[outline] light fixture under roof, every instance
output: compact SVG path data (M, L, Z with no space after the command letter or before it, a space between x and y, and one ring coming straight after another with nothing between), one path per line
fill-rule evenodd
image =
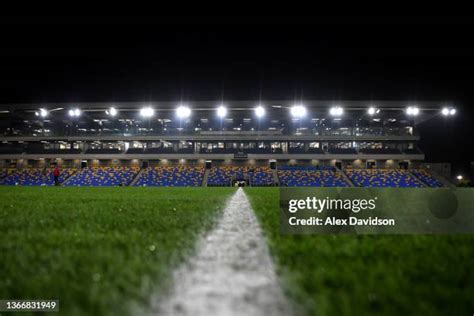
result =
M145 107L140 110L140 114L142 117L149 118L153 116L154 114L154 109L150 107Z
M179 105L176 110L176 114L179 119L183 119L188 118L191 114L191 109L188 107L183 105Z
M106 109L106 114L112 116L116 116L118 113L117 109L113 107L110 107L107 111Z
M415 106L409 106L406 110L406 114L410 116L417 116L419 113L419 108Z
M292 117L297 118L302 118L306 116L307 111L305 106L298 104L291 107L290 112L292 116Z
M225 106L221 105L217 108L217 113L218 117L223 118L227 115L227 108Z
M330 108L330 115L333 116L342 116L342 115L344 111L342 107L338 106L335 106Z
M380 111L381 110L375 107L372 106L368 108L367 113L371 116L372 116L379 113Z
M37 110L35 113L36 116L39 116L43 118L47 117L49 113L46 109L42 108L40 108L38 112Z
M74 108L76 109L70 109L68 112L69 116L72 117L79 117L81 114L81 110L78 108Z
M254 109L255 113L255 114L258 118L262 118L265 114L265 110L263 106L260 105L258 106Z
M456 114L456 109L451 107L444 107L441 112L444 116L452 116Z

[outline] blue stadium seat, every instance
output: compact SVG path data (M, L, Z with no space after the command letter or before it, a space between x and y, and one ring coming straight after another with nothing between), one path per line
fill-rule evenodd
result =
M79 171L75 174L67 181L66 186L125 186L130 184L138 172L140 168L124 167L92 167L90 168L84 168Z
M207 185L210 186L230 186L233 177L240 179L245 179L248 175L248 169L249 168L245 167L221 166L223 167L214 167L210 169Z
M282 186L297 187L349 187L350 185L344 178L340 171L337 170L333 167L315 167L311 166L307 167L293 166L283 166L278 169L278 177Z
M195 167L179 166L175 167L163 166L158 167L152 167L145 169L136 183L135 186L163 186L180 187L201 186L202 184L204 173L204 168L200 167Z
M2 176L0 176L0 185L12 185L35 186L50 186L54 185L53 168L48 168L45 174L44 169L40 168L29 168L27 169L10 169L3 171ZM70 167L65 169L61 169L61 173L59 178L59 182L61 183L76 171Z
M427 186L432 187L444 187L444 184L437 179L426 171L427 170L419 169L413 169L415 170L411 170L411 171L415 176L423 181Z
M347 175L356 187L425 187L425 185L417 179L407 170L391 169L346 169L345 171Z
M249 174L251 186L270 186L274 184L272 171L270 168L266 167L259 167L252 170L249 170Z

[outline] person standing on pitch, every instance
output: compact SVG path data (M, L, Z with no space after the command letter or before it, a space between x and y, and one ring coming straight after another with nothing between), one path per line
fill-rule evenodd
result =
M55 167L53 173L55 186L59 186L59 179L60 173L60 169L58 164L55 164Z

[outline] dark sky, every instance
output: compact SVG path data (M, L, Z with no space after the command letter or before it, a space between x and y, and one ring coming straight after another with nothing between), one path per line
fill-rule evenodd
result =
M457 107L459 115L451 122L435 119L420 125L423 139L421 145L429 161L452 161L455 172L468 166L468 162L474 160L470 152L473 147L474 54L473 25L474 18L427 17L299 17L201 17L115 17L2 17L0 24L0 103L23 102L53 102L179 100L260 99L320 99L341 100L345 99L432 100L451 103Z

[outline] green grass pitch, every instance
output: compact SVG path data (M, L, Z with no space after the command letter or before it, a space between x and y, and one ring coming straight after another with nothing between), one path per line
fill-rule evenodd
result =
M468 315L474 312L474 235L385 235L281 235L279 223L279 200L278 189L266 188L248 188L246 191L265 232L269 243L270 249L276 259L285 289L300 311L316 315Z
M37 187L0 187L0 299L59 299L61 315L123 315L145 305L152 294L160 290L171 270L191 252L198 235L211 227L234 189L220 188L207 190L200 188L59 188Z
M90 188L0 187L0 299L60 299L61 314L75 315L84 314L124 315L145 307L151 295L156 295L165 286L172 270L192 253L197 237L213 226L226 201L236 189L229 188ZM284 289L300 312L307 314L332 315L373 314L397 315L404 314L471 314L474 310L474 236L387 236L317 235L281 236L279 230L278 188L246 188L246 192L262 225L281 276Z

